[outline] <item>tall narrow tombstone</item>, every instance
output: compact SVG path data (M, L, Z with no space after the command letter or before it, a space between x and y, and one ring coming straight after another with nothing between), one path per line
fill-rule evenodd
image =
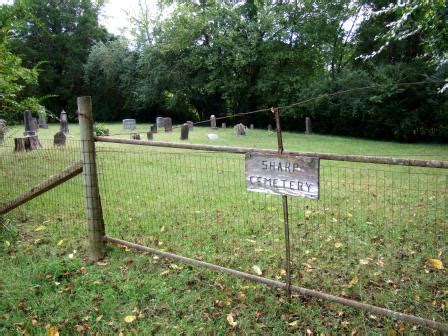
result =
M25 112L24 110L24 119L25 131L23 134L26 136L33 136L37 133L33 130L33 126L32 113L30 110L26 110Z
M156 125L151 125L150 128L150 132L154 134L157 133L157 125L155 124Z
M310 134L312 133L311 120L309 117L306 117L305 120L305 134Z
M57 146L65 146L66 142L66 136L64 132L62 131L58 131L54 136L54 145Z
M68 122L67 115L65 111L63 109L60 115L60 130L65 133L69 133Z
M153 140L153 133L154 132L150 131L148 132L147 133L147 139L149 140Z
M254 130L254 124L250 124L250 129L253 130Z
M6 133L7 129L6 126L6 122L2 119L0 119L0 143L1 145L4 141L4 140Z
M165 127L164 120L165 122L165 118L161 117L157 117L156 120L156 125L158 129L161 129Z
M180 140L188 140L189 130L189 125L186 123L184 123L181 127L181 131Z
M122 121L122 125L124 129L136 130L136 120L134 119L123 119Z
M268 131L271 132L272 130L272 125L270 124L268 124Z
M194 123L191 121L187 121L186 123L188 124L189 130L189 131L193 131Z
M172 130L172 119L169 117L165 118L164 119L164 124L165 132L171 132Z
M246 134L246 126L244 124L240 123L235 126L236 131L236 135L239 136L245 136Z
M44 107L42 106L39 112L38 113L38 118L39 128L48 129L47 119L47 115Z
M216 123L216 119L215 115L211 115L210 120L210 125L212 129L217 129Z
M226 124L224 121L222 124L222 129L226 129Z

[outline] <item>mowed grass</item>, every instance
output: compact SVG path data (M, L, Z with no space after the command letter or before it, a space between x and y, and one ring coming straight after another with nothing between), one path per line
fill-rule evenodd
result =
M56 326L62 334L152 334L247 334L274 334L297 333L329 334L428 333L432 331L323 301L296 296L288 303L283 292L238 279L109 245L107 260L98 264L87 263L82 181L80 176L17 209L2 219L1 300L0 332L8 334L22 333L41 334ZM447 295L446 271L433 268L427 263L427 259L439 259L447 266L447 172L443 170L321 161L321 199L317 201L290 198L290 213L293 284L326 292L447 323L446 307ZM98 143L98 168L107 235L252 273L258 267L266 277L284 281L284 246L281 198L244 191L244 156L240 155L105 144ZM2 201L16 195L80 157L77 126L71 126L70 134L73 138L65 149L53 148L51 138L58 128L54 124L50 129L39 131L45 150L13 155L10 141L1 148ZM447 145L411 145L312 135L285 133L285 148L293 150L448 159ZM263 130L252 131L245 137L236 137L231 129L213 131L205 127L197 128L190 134L190 142L249 147L276 148L276 136ZM179 129L171 133L157 133L155 140L179 141ZM119 124L110 124L111 133L124 133ZM218 133L218 140L207 140L207 133ZM136 318L130 324L124 320L128 315ZM228 319L229 313L237 324L232 326Z

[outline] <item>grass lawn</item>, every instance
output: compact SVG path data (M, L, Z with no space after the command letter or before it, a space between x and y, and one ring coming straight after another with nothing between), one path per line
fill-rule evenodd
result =
M88 263L85 257L86 245L82 178L78 177L20 207L1 219L0 334L39 334L58 329L61 334L247 334L364 334L431 333L430 330L361 312L335 304L299 296L288 303L283 292L228 276L109 245L107 259L97 264ZM293 284L448 323L446 308L448 295L446 270L432 267L427 259L436 259L447 265L448 227L447 170L321 161L321 197L319 201L290 198L290 213ZM108 235L251 273L261 271L265 277L284 281L283 235L281 197L246 192L244 182L244 155L97 143L97 159L105 223ZM5 145L0 146L1 201L17 195L79 158L78 127L71 124L69 141L65 148L53 148L52 138L59 126L50 124L50 129L38 131L44 150L13 154L11 140L22 133L22 128L11 128ZM286 150L393 156L448 160L448 146L436 144L402 144L327 136L284 133ZM250 131L246 137L236 137L232 129L213 131L204 127L195 127L188 142L247 147L276 148L276 135L263 130ZM179 128L172 133L157 133L154 140L179 141ZM121 128L121 124L106 124L113 136L129 138ZM220 139L208 140L207 133L217 133ZM150 125L142 125L139 131L146 132Z

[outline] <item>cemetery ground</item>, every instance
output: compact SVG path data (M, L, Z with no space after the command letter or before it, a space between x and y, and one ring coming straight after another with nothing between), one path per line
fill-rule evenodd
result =
M106 259L92 265L86 258L86 240L82 178L78 177L20 207L1 219L0 334L40 334L58 331L62 334L244 334L370 334L433 333L428 329L403 323L324 301L296 295L288 302L283 291L146 254L140 254L120 246L108 245ZM414 168L420 176L413 185L405 177L411 168L338 162L323 163L322 172L325 181L321 201L290 199L291 235L293 247L293 284L326 292L447 323L447 271L427 261L431 259L447 264L447 228L446 209L440 208L446 195L446 171L423 168ZM244 191L244 159L241 155L98 143L98 167L106 230L108 235L190 257L284 281L283 249L283 232L280 197ZM16 196L79 158L78 127L70 123L68 146L45 151L45 147L52 147L52 138L60 126L50 124L49 130L39 129L39 136L44 148L12 158L12 147L0 146L2 178L0 200ZM404 157L422 159L448 160L448 146L436 144L402 144L327 136L284 133L285 150ZM207 127L194 127L188 142L245 147L276 148L276 135L265 130L248 130L248 136L237 137L232 128L212 130ZM158 132L153 140L179 142L179 128L170 133ZM112 134L125 133L119 124L105 124ZM21 136L23 127L10 129L7 137ZM150 125L138 125L143 141ZM219 139L207 140L208 133L219 134ZM373 191L375 202L368 204ZM433 207L436 212L427 212L427 206Z

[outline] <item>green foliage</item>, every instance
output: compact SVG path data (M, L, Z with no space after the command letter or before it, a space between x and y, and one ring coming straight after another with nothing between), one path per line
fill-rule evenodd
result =
M104 125L103 124L95 123L93 126L93 130L95 134L95 135L102 136L107 136L110 134L110 130Z

